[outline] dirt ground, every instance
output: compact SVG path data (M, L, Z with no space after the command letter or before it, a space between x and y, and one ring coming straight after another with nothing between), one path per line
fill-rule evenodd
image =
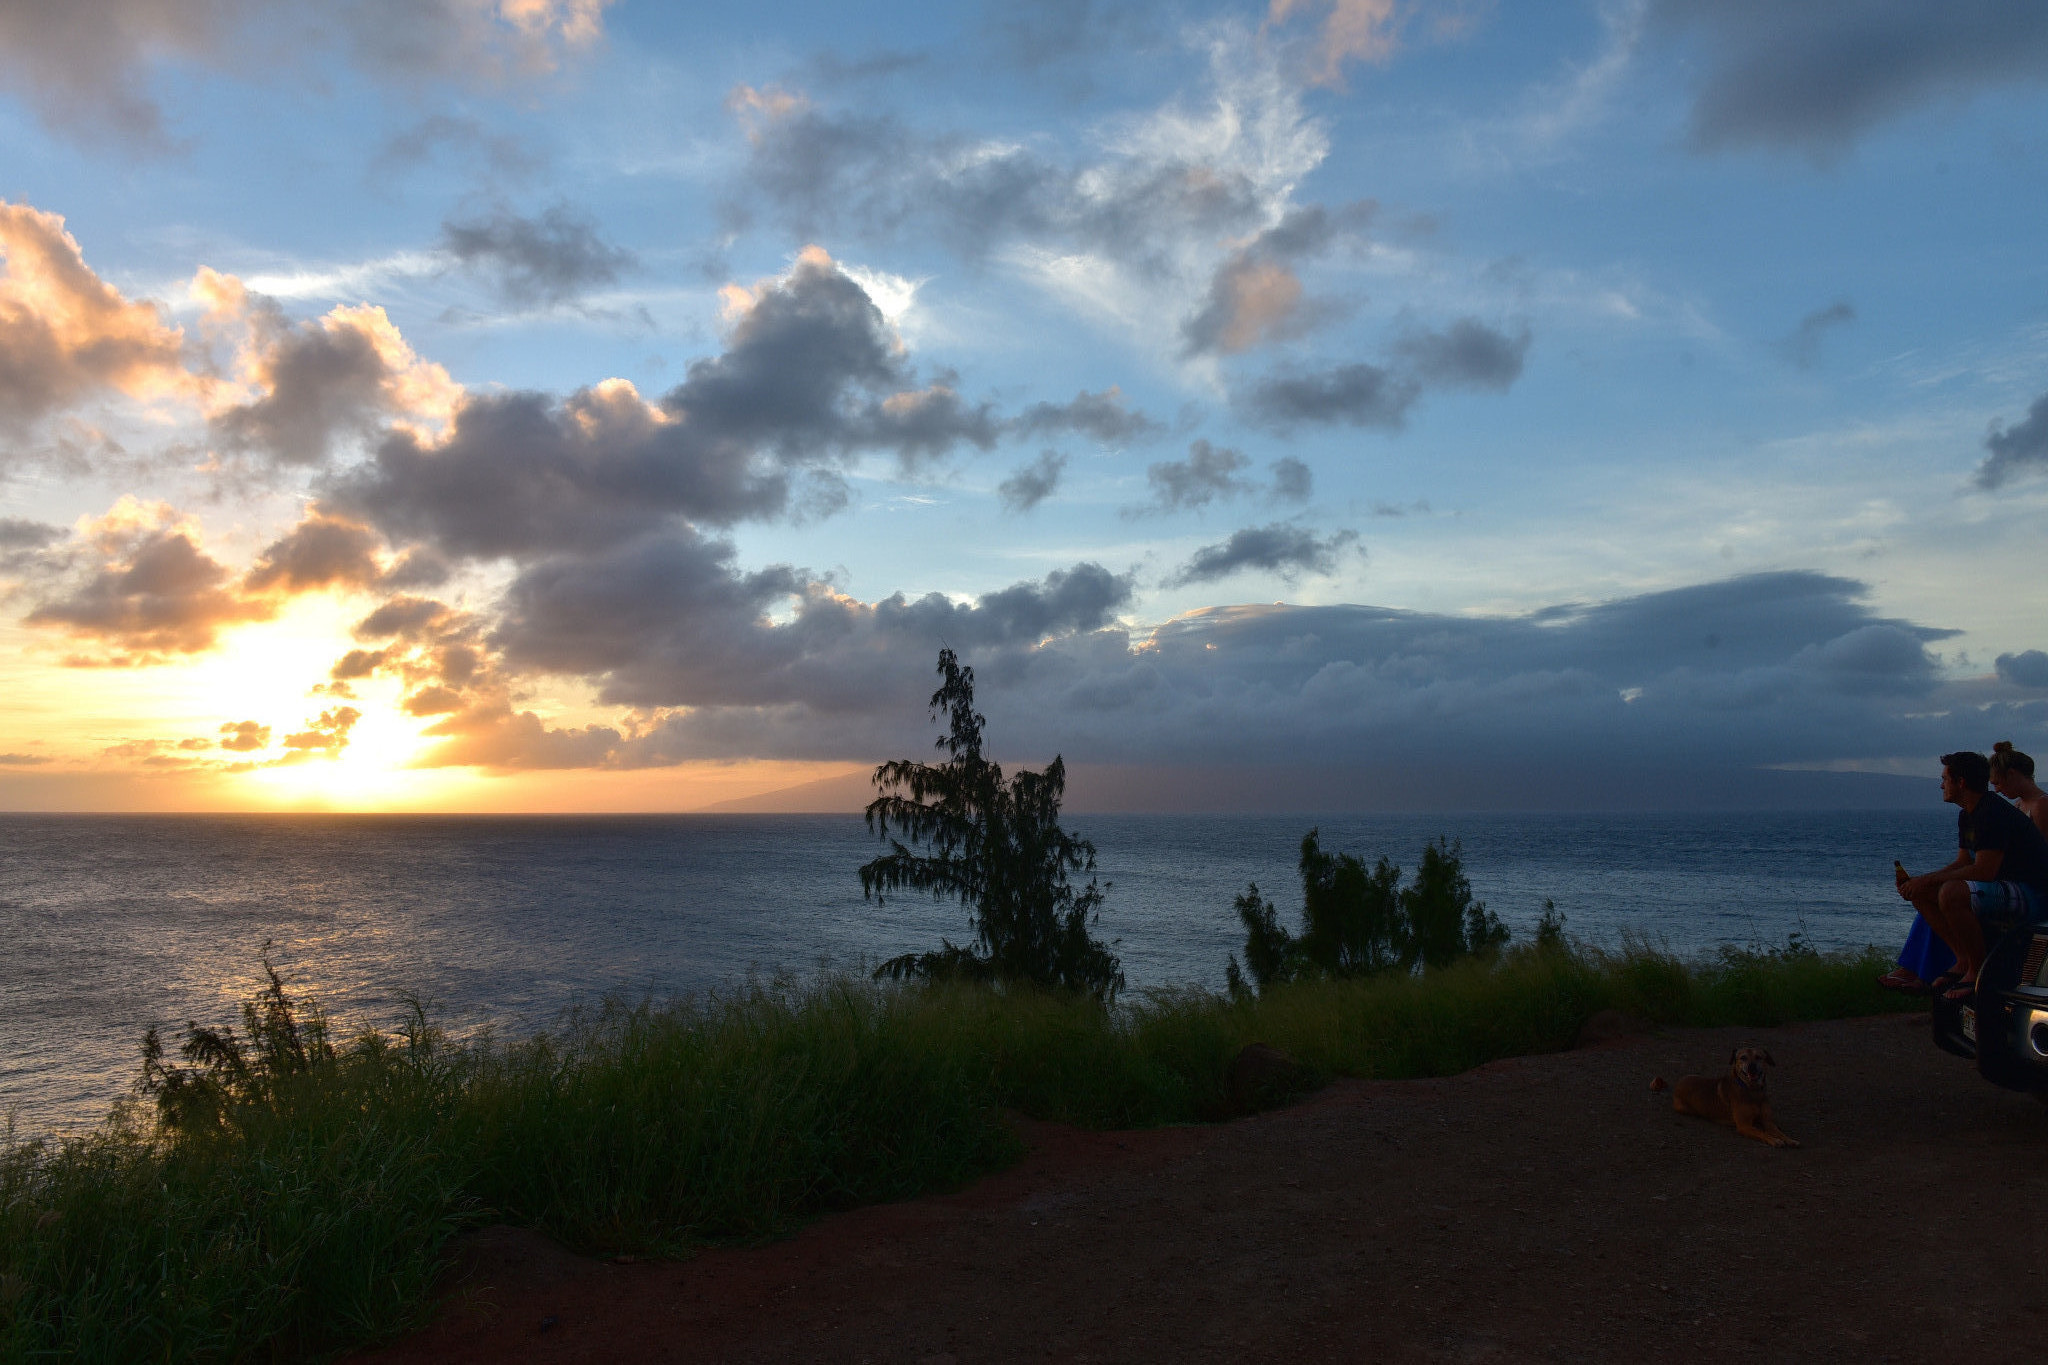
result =
M2048 1350L2048 1112L2030 1098L1997 1090L1930 1044L1924 1014L1763 1030L1683 1031L1564 1054L1507 1061L1436 1082L1341 1083L1303 1105L1225 1125L1103 1135L1027 1124L1032 1153L1021 1166L953 1194L834 1215L773 1246L710 1252L686 1263L600 1264L507 1228L473 1235L432 1328L358 1360L359 1365L459 1365L463 1362L1072 1362L1676 1360L2040 1360ZM1673 1111L1648 1079L1719 1070L1736 1044L1755 1041L1774 1052L1773 1112L1801 1148L1777 1151Z

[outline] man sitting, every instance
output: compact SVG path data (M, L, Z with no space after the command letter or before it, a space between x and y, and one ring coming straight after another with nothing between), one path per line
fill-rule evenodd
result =
M1953 1002L1970 1003L1986 950L1985 928L2001 934L2021 923L2041 920L2048 909L2048 840L2023 813L1989 791L1989 762L1975 751L1942 755L1941 791L1944 801L1958 806L1959 856L1943 869L1899 882L1898 888L1957 955L1956 970L1935 982Z

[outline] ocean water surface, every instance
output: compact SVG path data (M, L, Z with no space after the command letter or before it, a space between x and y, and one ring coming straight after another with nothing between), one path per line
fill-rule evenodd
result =
M718 988L748 975L852 967L972 934L961 907L919 898L864 902L855 869L879 850L858 816L442 817L404 816L0 816L0 1109L23 1135L88 1127L131 1085L145 1028L226 1022L258 983L265 944L297 989L319 1000L343 1030L395 1022L408 992L424 998L447 1027L524 1034L615 992L659 996ZM1443 834L1461 840L1474 893L1525 935L1548 897L1566 914L1568 932L1605 945L1632 931L1685 954L1731 944L1781 944L1795 931L1820 948L1897 943L1911 918L1890 888L1893 857L1920 870L1953 857L1953 812L1930 810L1657 815L1071 816L1067 826L1096 842L1109 892L1098 932L1117 941L1131 987L1222 983L1225 961L1242 943L1231 899L1253 880L1293 924L1301 906L1295 862L1302 833L1317 824L1326 847L1413 866L1424 843Z

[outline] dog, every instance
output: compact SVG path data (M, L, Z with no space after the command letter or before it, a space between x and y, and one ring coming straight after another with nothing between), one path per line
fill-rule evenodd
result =
M1737 1133L1775 1147L1797 1147L1801 1144L1781 1131L1772 1119L1766 1088L1765 1067L1776 1065L1768 1050L1744 1046L1731 1052L1729 1075L1716 1078L1685 1076L1672 1085L1660 1077L1653 1078L1650 1087L1655 1092L1671 1091L1675 1113L1695 1115L1717 1123L1732 1125Z

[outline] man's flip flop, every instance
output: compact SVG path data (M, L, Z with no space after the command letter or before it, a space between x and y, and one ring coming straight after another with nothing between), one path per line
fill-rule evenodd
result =
M1944 995L1963 980L1959 972L1949 971L1939 975L1922 989L1924 994L1937 995Z
M1876 984L1882 989L1911 993L1925 989L1925 984L1917 976L1900 968L1887 973L1877 978Z
M1965 982L1941 993L1943 999L1959 1005L1970 1005L1974 1003L1975 993L1975 983Z

